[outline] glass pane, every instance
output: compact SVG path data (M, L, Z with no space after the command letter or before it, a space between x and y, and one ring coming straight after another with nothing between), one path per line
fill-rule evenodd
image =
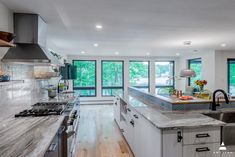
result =
M115 89L117 88L113 89L109 88L111 89L103 89L102 91L102 95L105 96L114 96L115 94L122 93L123 89Z
M169 95L171 90L173 90L173 87L164 87L162 88L157 88L155 89L155 93L159 95Z
M235 94L235 62L230 61L232 62L229 63L229 92L233 97Z
M96 62L94 61L90 61L76 60L72 62L77 68L77 79L75 80L74 81L73 85L76 91L79 91L81 96L95 96L96 94L96 90L94 89L96 86ZM88 89L81 89L84 87L88 87ZM93 89L89 89L90 86Z
M174 84L174 62L155 62L155 74L156 78L155 83L156 86L173 86Z
M94 90L75 90L79 92L80 96L83 96L81 97L86 96L95 96L96 95L96 91Z
M195 85L195 81L197 80L201 80L202 79L201 72L202 67L201 60L202 59L196 59L194 60L189 60L189 68L194 70L196 74L196 77L190 78L190 87L191 85L194 86Z
M95 87L96 85L96 71L95 67L96 65L95 61L74 61L74 65L77 66L77 78L78 79L74 80L74 87Z
M121 87L123 86L123 62L121 61L103 61L102 64L102 83L103 87L114 87L118 86Z
M147 88L148 88L149 84L149 62L145 61L147 62L141 61L131 61L129 64L130 83L131 86L143 87L143 86Z

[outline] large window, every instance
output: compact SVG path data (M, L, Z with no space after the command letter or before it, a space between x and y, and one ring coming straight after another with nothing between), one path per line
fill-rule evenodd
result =
M228 59L228 92L233 96L235 96L235 59Z
M155 62L155 93L161 95L165 95L169 94L170 90L172 90L174 87L174 61L159 61Z
M196 74L196 77L192 78L189 78L188 80L188 84L189 86L193 86L195 85L195 81L197 80L201 80L202 78L201 73L202 67L201 58L197 58L199 59L192 59L188 60L188 68L194 70Z
M147 61L130 61L129 64L129 70L130 82L130 86L132 86L148 92L149 90L149 62Z
M79 91L80 95L80 96L89 97L96 96L96 61L90 60L74 60L73 63L77 68L77 79L73 81L73 86L74 90L75 90Z
M122 92L123 90L124 83L123 78L124 74L122 73L124 72L123 68L123 61L102 61L102 96L112 96L116 93L118 92Z

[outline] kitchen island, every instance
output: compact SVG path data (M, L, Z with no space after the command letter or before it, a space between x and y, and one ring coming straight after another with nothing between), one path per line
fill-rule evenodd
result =
M202 114L212 112L209 110L170 110L161 105L154 102L150 99L145 99L150 97L145 93L130 87L128 92L118 95L115 103L114 104L114 114L116 122L136 157L150 157L154 156L161 157L197 157L201 156L208 157L233 156L235 152L225 152L221 153L219 150L221 139L221 127L227 124L223 122L209 117Z
M20 117L16 118L13 116L23 110L31 108L31 104L32 105L38 102L71 102L78 96L75 94L62 94L53 99L49 99L46 93L36 89L32 88L32 84L23 83L25 84L16 84L9 88L7 87L0 90L1 101L0 104L1 108L0 113L0 156L5 157L43 157L51 144L52 140L60 129L65 117L62 115L57 115L37 117Z
M195 97L191 97L194 99L190 100L180 100L182 99L175 97L177 96L161 95L151 94L149 93L140 91L135 88L132 87L128 90L133 93L131 94L133 95L153 103L156 104L158 104L161 108L162 110L177 111L197 110L208 110L211 106L212 100L203 99ZM235 99L230 99L230 103L228 104L226 104L224 99L220 99L219 101L221 105L217 107L218 109L225 108L235 108ZM145 93L144 95L141 93Z

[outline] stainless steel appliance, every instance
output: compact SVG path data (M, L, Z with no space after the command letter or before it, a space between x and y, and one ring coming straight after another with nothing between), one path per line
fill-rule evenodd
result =
M55 136L45 155L45 157L74 157L75 153L75 149L77 137L78 127L79 129L80 108L80 102L79 97L77 97L71 102L41 102L37 103L32 106L32 109L26 110L23 111L15 115L15 117L40 116L58 115L62 115L65 117L62 125Z
M3 62L19 62L43 65L49 65L53 64L55 65L59 65L61 64L57 58L46 49L47 26L45 22L40 16L36 14L20 13L14 13L14 32L16 36L15 40L14 41L15 47L9 49L2 59Z

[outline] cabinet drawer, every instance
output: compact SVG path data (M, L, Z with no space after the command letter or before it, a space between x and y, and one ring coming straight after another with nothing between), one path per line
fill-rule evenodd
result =
M220 153L219 148L220 144L218 143L213 143L211 144L205 144L193 145L189 145L183 146L183 157L220 157Z
M212 143L216 143L216 142L220 143L220 127L206 127L208 128L204 128L188 129L184 129L183 132L183 143L184 145L193 144Z

